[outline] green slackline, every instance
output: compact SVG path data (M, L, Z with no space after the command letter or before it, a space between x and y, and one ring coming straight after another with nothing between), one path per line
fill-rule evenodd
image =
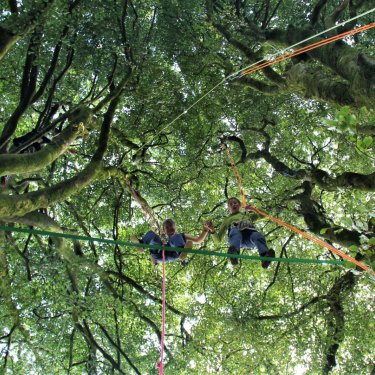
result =
M0 230L5 231L13 232L34 234L58 238L64 238L77 240L119 245L142 248L153 249L163 249L166 251L179 251L194 254L214 256L229 258L235 258L259 261L262 260L266 260L278 262L297 263L331 264L344 266L346 264L351 263L347 261L333 260L306 259L302 258L274 258L255 256L240 254L230 254L206 250L195 250L187 248L179 248L157 245L150 245L124 241L107 239L64 233L59 233L41 230L30 229L4 226L0 226Z

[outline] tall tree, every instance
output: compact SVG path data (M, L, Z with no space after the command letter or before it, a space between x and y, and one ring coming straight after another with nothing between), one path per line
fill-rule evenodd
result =
M374 263L374 236L373 197L375 178L373 166L374 94L373 30L326 46L248 76L226 81L225 76L340 22L370 10L371 1L321 1L309 2L240 0L174 1L167 0L136 2L129 0L10 1L0 4L0 177L0 224L124 240L147 231L157 221L173 216L182 232L197 233L203 220L210 219L219 224L226 213L226 198L238 194L238 185L220 144L228 144L243 179L247 198L252 204L322 238L373 267ZM370 315L373 311L370 275L350 267L276 263L264 271L258 262L243 261L233 270L224 258L193 255L185 268L176 263L168 264L166 362L166 373L182 374L223 373L372 373L374 360ZM150 264L148 256L130 247L6 232L0 232L1 363L3 373L132 374L154 373L161 342L161 271ZM256 224L279 257L336 258L331 254L266 220ZM373 21L373 12L319 37L322 38ZM216 248L209 239L203 247L226 253L226 243Z

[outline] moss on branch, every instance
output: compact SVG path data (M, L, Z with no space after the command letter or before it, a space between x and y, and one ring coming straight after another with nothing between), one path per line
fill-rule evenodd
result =
M70 126L63 131L60 135L56 137L47 145L39 151L33 153L17 154L4 154L0 155L0 175L5 175L28 174L38 171L49 165L67 150L73 141L79 136L84 134L85 129L84 125L81 123L77 125Z

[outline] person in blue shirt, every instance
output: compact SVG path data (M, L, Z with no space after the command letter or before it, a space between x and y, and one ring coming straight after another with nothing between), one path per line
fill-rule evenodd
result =
M159 235L155 232L151 230L146 233L141 239L134 237L130 238L135 242L137 242L152 245L165 245L169 247L175 247L176 249L191 248L193 244L197 244L201 243L205 240L210 229L210 222L205 222L201 234L198 236L194 236L184 233L180 233L176 231L176 224L174 220L170 219L166 219L163 223L163 235ZM180 250L175 251L165 251L165 262L171 262L180 259L185 266L187 254ZM162 249L151 249L150 252L152 262L156 264L163 261L162 256Z

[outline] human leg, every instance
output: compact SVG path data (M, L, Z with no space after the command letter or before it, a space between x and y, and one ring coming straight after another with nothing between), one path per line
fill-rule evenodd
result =
M152 245L162 245L162 242L160 236L156 233L154 231L150 230L142 237L141 242L142 243ZM159 249L151 249L150 251L150 255L152 263L156 265L157 263L162 261L162 251ZM167 256L164 257L167 258Z
M230 245L228 250L228 254L239 254L240 252L242 237L241 231L239 230L237 226L235 226L230 229L228 236L229 242ZM232 265L237 265L238 263L238 258L230 258L230 261Z
M182 266L186 266L188 264L188 260L187 259L188 253L184 252L181 252L179 256L179 260L180 260ZM190 249L193 247L193 242L191 241L186 241L186 243L184 247Z
M261 256L273 258L275 257L275 252L273 249L269 249L267 245L265 237L260 233L256 231L251 231L251 233L249 239L253 246L257 248L259 255ZM264 260L261 263L261 264L263 268L268 268L272 261Z
M241 232L236 225L230 229L228 236L230 246L234 248L235 250L239 252L240 251L242 238Z
M249 242L252 246L250 247L256 247L260 256L266 256L266 254L269 250L268 246L267 245L265 237L260 233L258 231L252 230L254 231L249 231L249 235L248 238Z
M155 231L149 230L142 238L141 243L153 245L155 244L160 245L162 245L162 242L160 236L154 232Z

